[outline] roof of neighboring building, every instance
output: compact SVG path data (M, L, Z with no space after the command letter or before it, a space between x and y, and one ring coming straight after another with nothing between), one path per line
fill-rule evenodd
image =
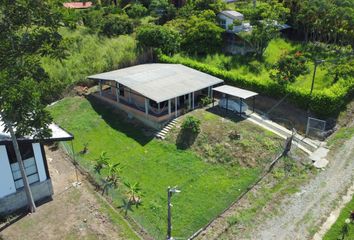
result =
M244 99L246 99L258 95L258 93L235 87L227 85L223 85L215 88L213 88L213 91L216 91L227 94L228 95L238 97Z
M224 15L234 20L236 19L241 20L245 19L244 18L244 15L241 13L236 11L230 10L225 10L219 13L220 14Z
M106 80L115 81L139 93L144 96L157 102L161 102L209 87L224 82L221 79L185 66L180 64L142 64L109 72L93 75L88 77L89 79Z
M52 132L52 136L48 138L47 138L40 140L46 142L61 141L66 141L71 140L74 138L72 134L69 133L57 125L53 123L49 125L49 127ZM7 142L11 141L11 139L10 134L4 131L4 124L0 119L0 143L3 142ZM17 139L20 141L34 141L38 140L31 136L24 136L26 137L21 137Z
M87 2L69 2L63 3L63 6L67 8L80 9L88 8L92 7L93 3L89 1Z

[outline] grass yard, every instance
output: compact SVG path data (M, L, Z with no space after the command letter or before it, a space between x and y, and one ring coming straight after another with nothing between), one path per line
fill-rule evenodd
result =
M349 218L352 211L354 211L354 197L346 206L341 212L336 222L335 223L326 234L323 239L324 240L340 239L347 240L353 240L354 238L354 222L350 223L349 226L349 230L348 235L343 238L342 237L342 230L344 223L345 225L345 220Z
M264 57L262 61L257 60L252 57L238 55L230 56L220 53L204 56L186 56L178 54L173 57L176 59L189 58L209 65L220 69L229 71L232 73L238 74L246 78L256 78L257 81L266 82L273 81L269 75L269 70L273 64L275 64L284 53L291 52L300 51L307 55L311 53L306 50L305 46L298 43L289 41L282 38L278 38L271 41L264 54ZM327 75L328 71L324 63L318 66L316 74L316 80L314 88L320 90L329 87L333 84L333 79ZM310 71L306 74L297 78L293 85L299 88L310 89L311 85L314 66L313 62L308 62L308 66Z
M122 182L139 182L143 190L142 205L138 208L133 207L133 211L128 213L132 217L146 229L150 235L157 239L164 239L166 234L167 198L167 186L177 186L183 191L173 197L173 236L186 238L203 226L211 219L224 209L254 182L258 178L262 171L260 166L249 167L238 164L214 164L203 160L192 150L179 150L174 143L156 141L147 134L147 130L131 121L127 122L124 116L115 113L112 109L82 98L77 97L64 99L49 109L57 123L75 135L74 146L77 154L83 147L88 142L88 153L79 159L81 165L92 172L95 161L103 150L111 156L111 162L120 162L123 168L120 176ZM113 202L116 207L121 206L124 187L119 187L113 194ZM258 133L267 135L270 141L279 142L278 138L274 137L255 126L246 126L250 128L258 129ZM217 118L212 114L207 114L205 121ZM263 149L255 149L255 156L257 151L268 152ZM243 125L234 124L235 128Z

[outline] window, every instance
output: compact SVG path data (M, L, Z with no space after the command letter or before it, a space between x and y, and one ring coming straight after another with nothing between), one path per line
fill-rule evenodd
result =
M33 148L31 143L21 143L20 141L19 145L22 158L27 176L28 178L29 184L31 184L39 181L39 177L37 167L34 156ZM15 184L16 189L22 188L24 185L21 174L18 162L17 161L16 155L13 147L12 144L7 144L6 147L10 164Z
M226 20L224 19L220 19L220 26L225 29L226 29Z

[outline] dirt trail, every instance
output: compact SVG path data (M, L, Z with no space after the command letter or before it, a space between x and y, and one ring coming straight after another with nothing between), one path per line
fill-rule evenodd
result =
M52 179L54 192L53 200L38 207L37 212L26 216L10 226L0 233L0 239L19 239L24 240L29 239L33 240L38 239L107 239L127 239L124 233L126 226L122 226L112 223L108 215L101 211L101 204L87 181L85 181L83 176L79 175L79 179L83 182L79 188L73 187L72 183L76 181L75 170L72 163L69 161L67 156L60 150L52 151L46 149L47 157L51 179Z
M330 213L339 196L343 195L352 184L354 177L354 137L351 138L335 152L332 152L329 158L330 163L326 169L320 173L306 185L302 187L300 192L285 199L280 206L282 213L260 225L253 232L254 239L282 239L284 240L289 239L293 240L298 239L310 239L314 233L313 232Z

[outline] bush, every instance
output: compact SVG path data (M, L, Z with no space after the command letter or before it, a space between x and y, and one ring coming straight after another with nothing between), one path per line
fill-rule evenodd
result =
M129 17L133 18L137 18L142 17L147 15L148 11L148 9L143 5L139 3L135 3L137 4L134 4L126 11Z
M273 97L281 97L289 93L288 99L300 107L305 108L309 105L310 109L311 110L322 117L328 116L338 112L345 103L350 92L354 87L354 81L346 81L342 79L338 81L330 87L322 90L313 90L312 96L310 96L310 90L290 85L287 86L281 85L273 81L260 81L256 78L248 77L246 78L238 74L223 70L186 58L177 59L162 54L159 59L162 62L180 64L182 64L200 71L204 72L222 79L228 84L255 91L259 93Z
M189 131L190 131L195 134L199 133L200 131L200 127L201 121L197 118L193 116L187 116L183 123L182 124L182 130Z
M103 23L100 32L105 35L109 37L132 33L134 28L134 24L133 21L126 16L122 15L107 15L103 21Z
M212 103L212 98L211 98L207 96L202 98L201 99L201 105L204 107Z

